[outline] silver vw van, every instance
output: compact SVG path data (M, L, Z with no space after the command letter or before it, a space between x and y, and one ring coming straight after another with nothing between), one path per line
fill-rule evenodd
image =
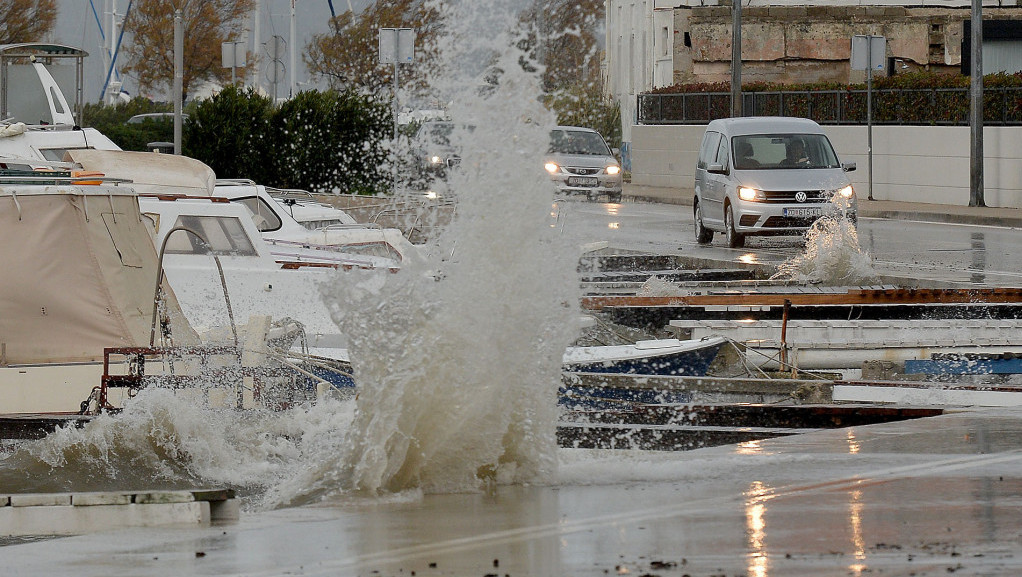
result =
M855 163L840 164L831 143L817 123L809 119L782 117L741 117L715 120L709 123L703 137L695 174L695 193L693 209L696 240L703 244L711 242L714 232L724 232L729 248L743 247L747 235L795 235L803 233L821 216L842 214L855 223L856 201L854 191L846 172L855 170Z

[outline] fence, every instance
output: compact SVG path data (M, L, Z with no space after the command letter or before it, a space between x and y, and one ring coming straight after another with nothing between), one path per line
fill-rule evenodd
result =
M867 121L867 90L835 90L820 91L746 92L742 94L743 114L747 116L790 116L811 118L822 124L862 125ZM969 124L969 88L932 88L928 89L874 89L872 96L872 120L873 124L965 126ZM705 93L641 94L637 96L638 124L652 125L675 124L705 124L714 119L730 117L730 92ZM991 87L984 89L984 124L1005 126L1022 125L1022 87Z

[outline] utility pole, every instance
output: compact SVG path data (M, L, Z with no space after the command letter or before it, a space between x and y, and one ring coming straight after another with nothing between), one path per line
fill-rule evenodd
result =
M972 0L971 25L971 55L970 68L971 72L970 111L970 134L971 138L970 157L970 193L969 206L985 207L984 194L984 162L983 139L983 78L982 55L983 32L982 9L982 0Z
M182 147L183 69L183 43L184 39L183 14L181 9L176 9L174 19L174 79L173 83L174 113L174 155L181 155Z
M290 90L289 97L293 98L296 94L296 86L297 82L296 77L296 51L297 47L296 34L296 0L291 0L290 5L290 59Z
M742 58L741 51L742 46L741 31L741 0L732 0L733 30L731 74L731 117L739 117L743 116L742 105L741 71L742 63Z

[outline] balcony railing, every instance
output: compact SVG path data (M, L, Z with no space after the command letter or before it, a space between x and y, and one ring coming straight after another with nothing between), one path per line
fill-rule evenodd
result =
M968 88L934 88L930 89L876 89L872 95L872 120L873 124L968 126L970 101ZM865 124L867 120L867 90L822 91L743 92L743 115L748 116L791 116L811 118L822 124ZM650 125L667 124L703 124L715 119L730 117L730 92L711 93L641 94L637 96L638 123ZM984 89L984 125L1022 125L1022 87L991 87Z

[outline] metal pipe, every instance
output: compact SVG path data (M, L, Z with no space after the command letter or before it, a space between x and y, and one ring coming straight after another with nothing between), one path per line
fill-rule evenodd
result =
M221 263L218 257L212 250L210 243L199 233L189 228L182 226L176 226L168 231L161 244L158 257L158 273L154 296L154 302L151 326L150 347L154 347L160 291L164 276L163 262L167 244L171 235L177 231L183 231L193 235L201 241L210 251L216 265L224 295L235 347L239 345L237 330L224 273Z
M786 331L791 305L791 299L785 299L783 305L781 332L780 355L780 370L783 371L787 370L787 354Z

